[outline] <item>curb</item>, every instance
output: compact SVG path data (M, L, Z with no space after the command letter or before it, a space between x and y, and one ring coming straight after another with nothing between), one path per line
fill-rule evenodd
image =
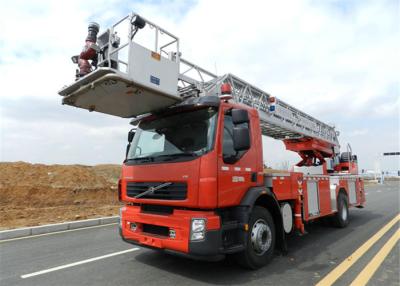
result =
M8 230L0 231L0 241L10 239L23 237L54 232L70 230L88 227L108 224L115 223L119 222L119 216L113 216L109 217L104 217L92 219L82 220L76 221L72 221L61 223L44 225L31 227L27 227Z

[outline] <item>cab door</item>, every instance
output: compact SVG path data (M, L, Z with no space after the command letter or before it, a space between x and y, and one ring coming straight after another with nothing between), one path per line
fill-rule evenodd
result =
M232 109L226 109L223 113L223 125L220 133L221 141L218 159L218 171L219 175L218 182L218 203L219 207L237 205L240 201L242 197L249 187L255 184L257 177L255 160L250 160L254 155L255 149L251 138L253 138L250 121L238 124L234 124L232 116ZM250 146L247 150L237 151L234 148L234 137L233 135L235 127L242 127L250 129Z

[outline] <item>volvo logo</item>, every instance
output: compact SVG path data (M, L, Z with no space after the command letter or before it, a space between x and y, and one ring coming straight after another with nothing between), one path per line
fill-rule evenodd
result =
M135 197L135 198L139 198L146 195L151 194L152 194L156 191L168 186L172 184L172 182L167 182L156 186L152 186L148 188L145 192L141 193L136 196Z

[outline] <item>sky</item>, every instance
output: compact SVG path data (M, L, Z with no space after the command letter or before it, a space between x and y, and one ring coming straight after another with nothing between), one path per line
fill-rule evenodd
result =
M67 1L0 1L2 12L0 25L0 161L21 161L50 164L78 164L121 163L124 157L127 134L130 128L128 120L61 105L60 88L73 82L76 67L69 58L81 51L86 35L88 22L97 21L103 30L133 10L179 37L182 57L220 75L232 73L259 87L274 96L329 124L336 125L343 152L348 142L358 156L360 169L400 170L399 158L382 158L382 152L400 151L400 88L399 81L400 15L399 0L385 1L332 0L258 1L209 0L189 1L129 1L125 0ZM282 142L264 138L264 159L268 166L277 167L288 160L291 164L299 161L298 155L285 150Z

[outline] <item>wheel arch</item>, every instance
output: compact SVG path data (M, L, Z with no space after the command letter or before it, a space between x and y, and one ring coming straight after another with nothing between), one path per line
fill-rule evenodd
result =
M246 194L241 201L241 205L249 207L249 214L250 214L254 206L260 206L266 208L270 212L275 224L277 238L276 243L283 253L286 254L287 252L287 248L286 237L283 226L283 221L279 203L271 189L266 187L256 187L254 188L250 188Z

